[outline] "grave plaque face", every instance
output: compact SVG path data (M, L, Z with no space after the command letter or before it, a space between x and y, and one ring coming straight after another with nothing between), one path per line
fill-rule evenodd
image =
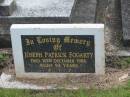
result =
M11 37L12 45L14 60L15 65L16 77L40 78L45 77L62 77L70 75L75 76L86 75L84 74L90 73L94 73L100 75L104 74L105 70L105 62L104 41L104 25L100 24L16 24L11 27Z
M50 35L46 36L47 35L30 35L32 36L27 35L23 35L21 36L22 42L23 54L24 62L25 72L40 72L59 73L95 73L95 65L94 46L94 35L66 35L68 36L58 35L54 36Z

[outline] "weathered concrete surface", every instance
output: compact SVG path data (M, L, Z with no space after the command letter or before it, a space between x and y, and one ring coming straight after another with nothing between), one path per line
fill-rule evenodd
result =
M130 0L121 0L121 4L122 14L122 19L123 33L123 38L125 41L129 40L130 42ZM127 44L130 45L130 43Z
M5 0L0 0L0 4L1 3Z
M7 47L11 47L10 36L9 34L10 30L10 24L6 24L2 25L0 23L0 48L5 47L3 48Z
M94 23L96 20L96 14L97 0L77 0L77 3L76 3L74 11L72 13L72 23Z
M11 41L10 35L0 35L0 48L7 48L11 47L11 42L10 39Z
M15 23L63 23L70 22L70 20L71 12L75 3L75 0L16 0L17 9L16 7L16 9L11 16L5 17L0 17L1 21L1 23L12 23L10 24Z
M15 2L15 0L4 0L4 1L0 3L0 16L10 16L12 14L16 7Z
M122 32L121 17L121 5L120 0L108 0L108 6L106 10L105 21L106 28L105 29L105 34L106 50L106 55L110 56L115 55L122 46Z
M97 4L96 13L96 23L105 23L105 18L106 12L108 5L108 0L97 0Z
M12 17L69 17L71 13L72 8L75 0L25 0L27 1L23 0L17 0L16 2L17 6L17 10L13 13Z

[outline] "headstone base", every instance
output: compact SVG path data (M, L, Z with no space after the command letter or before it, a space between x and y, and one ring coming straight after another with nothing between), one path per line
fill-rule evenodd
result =
M0 3L0 16L10 16L13 12L15 10L16 6L15 0L4 0L4 1Z

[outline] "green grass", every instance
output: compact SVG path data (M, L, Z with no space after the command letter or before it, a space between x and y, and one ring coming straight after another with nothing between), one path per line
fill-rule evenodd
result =
M72 90L50 90L42 91L26 90L10 89L0 89L0 97L130 97L130 80L127 85L118 87L119 88L115 88L104 90L98 89L100 90L95 89L91 89L87 90L86 89Z
M7 54L1 53L0 54L0 62L8 59L9 57Z
M130 57L126 57L128 58L122 58L119 62L121 63L119 63L121 68L123 69L128 68L130 67Z
M122 56L106 56L106 66L108 67L112 67L113 68L125 70L125 69L130 68L130 57L126 56L128 57Z

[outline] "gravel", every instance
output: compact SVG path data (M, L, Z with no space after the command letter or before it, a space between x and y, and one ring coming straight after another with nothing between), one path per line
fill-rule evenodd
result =
M15 81L13 76L12 75L8 75L4 73L3 72L0 78L0 87L3 88L11 88L24 89L32 89L39 90L43 89L41 90L50 89L55 89L55 86L39 86L31 84L24 83L17 81Z

